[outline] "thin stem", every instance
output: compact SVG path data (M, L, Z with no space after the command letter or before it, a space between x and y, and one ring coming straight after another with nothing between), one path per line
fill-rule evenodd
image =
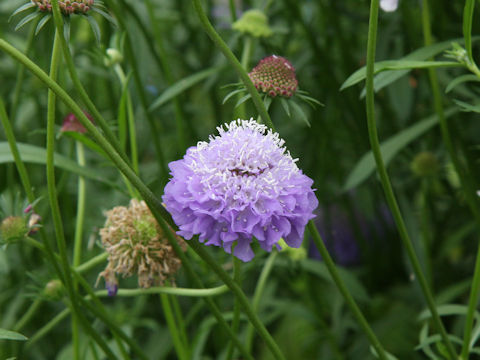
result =
M170 243L181 260L189 276L197 287L203 287L202 282L189 263L171 231L169 225L175 226L170 216L163 207L161 203L152 192L136 175L128 165L118 154L109 143L89 120L78 105L73 100L56 82L51 80L46 73L33 62L3 39L0 39L0 49L4 51L16 60L22 63L40 80L60 98L89 132L95 140L110 158L117 168L120 171L125 175L140 193L143 199L145 200L157 221L165 232ZM237 334L233 333L231 329L226 322L216 304L209 298L205 298L206 303L222 328L226 331L242 354L247 359L253 359L251 355L247 353L243 345L238 339ZM51 261L56 264L54 259Z
M175 318L176 323L178 323L178 327L180 338L180 339L184 345L186 350L187 358L190 359L191 357L191 351L189 346L189 342L186 330L184 319L180 305L176 296L169 296L169 300L170 300L173 307Z
M465 48L466 48L469 61L474 64L475 62L473 58L472 43L472 30L473 16L475 4L475 0L466 0L464 9L463 18L463 31L465 43ZM423 6L428 6L427 4Z
M233 280L241 287L242 282L241 275L241 262L238 258L233 255L234 247L232 245L232 249L233 267L234 271ZM240 321L240 305L239 301L236 296L234 299L234 312L232 324L232 328L233 332L238 332ZM230 342L228 347L226 360L231 360L233 356L234 352L234 346L233 342Z
M235 0L229 0L229 7L232 20L232 23L236 21L237 21L236 10Z
M246 35L244 38L244 44L242 52L241 60L241 64L244 70L248 72L248 68L251 56L253 45L253 39L250 35ZM246 115L246 102L241 103L237 108L238 117L242 119L245 119ZM245 94L241 93L240 93L238 97L239 99Z
M71 53L66 40L62 35L60 37L61 46L66 65L73 83L82 100L95 120L96 124L98 124L102 130L105 136L110 143L120 155L125 162L129 163L128 157L126 155L122 150L120 145L117 139L104 118L100 113L93 102L88 95L83 86L78 75ZM53 13L53 17L57 31L60 35L64 33L63 29L64 25L59 8L52 6Z
M26 193L28 199L30 203L34 202L35 198L29 178L27 170L22 160L20 155L14 133L6 112L5 106L2 98L0 96L0 120L4 129L6 137L16 165L23 187Z
M285 359L283 354L273 338L258 317L242 290L231 278L221 266L219 265L196 239L192 239L187 242L195 251L209 266L229 288L239 300L244 312L261 337L265 341L271 352L276 359Z
M25 313L16 324L13 329L14 331L19 332L21 331L26 324L30 321L40 308L41 305L43 301L43 299L39 297L37 297Z
M25 72L24 66L20 64L17 73L17 77L13 94L12 104L10 108L10 118L15 122L18 105L20 101L20 96L23 84ZM31 48L35 37L36 28L38 23L39 19L36 19L31 25L30 31L28 36L27 41L25 52L27 55Z
M76 267L81 264L82 250L83 227L85 215L86 191L86 183L83 176L79 176L78 181L77 203L76 222L75 227L73 261L73 266ZM80 359L79 324L75 316L72 319L72 327L73 349L74 359ZM78 165L83 167L86 164L83 144L80 142L76 142L77 161ZM76 285L74 282L74 286L76 290Z
M108 259L108 253L104 252L76 267L75 266L75 271L80 274L81 274L98 265L104 262Z
M278 253L279 252L273 249L265 263L259 278L254 294L252 304L253 311L257 312L259 305L268 277L270 273L273 268L274 262ZM247 326L245 343L246 345L247 351L251 352L252 348L253 334L253 328L250 323Z
M161 302L164 314L172 339L174 348L178 359L183 360L188 360L188 356L186 352L186 348L182 342L173 314L173 311L167 294L160 294Z
M201 5L200 0L193 0L193 3L201 23L205 31L211 39L224 55L233 67L243 82L255 105L259 114L265 123L269 128L274 129L274 126L266 108L260 95L256 89L242 65L235 56L228 46L223 40L218 33L217 33L208 19Z
M372 345L375 349L378 355L381 360L387 360L387 355L381 344L362 313L339 274L332 259L329 254L323 241L317 229L312 221L310 221L307 226L313 238L313 240L329 272L337 287L343 296L347 304Z
M380 178L387 202L394 218L401 238L413 267L414 272L419 282L428 306L430 310L435 327L440 334L449 354L452 360L456 358L455 351L439 316L436 307L433 297L421 268L419 261L408 233L399 208L386 170L380 148L376 126L374 107L374 81L373 83L378 19L379 0L372 0L371 4L368 36L366 78L366 110L370 143Z

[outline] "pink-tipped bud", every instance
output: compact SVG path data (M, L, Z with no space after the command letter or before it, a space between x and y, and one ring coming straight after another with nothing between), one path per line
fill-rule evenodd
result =
M94 3L94 0L79 0L75 1L67 0L58 2L60 10L64 15L79 14L86 14ZM31 0L33 4L35 4L41 12L51 12L52 10L51 0Z
M87 132L87 130L83 125L72 112L64 117L61 129L60 130L61 132L65 132L70 131L81 133L83 134ZM84 112L88 119L93 123L93 119L90 114Z
M291 63L283 57L272 55L261 60L258 64L249 74L249 76L256 88L262 92L267 94L271 97L281 96L289 98L293 96L298 86L298 82L295 75L295 70Z

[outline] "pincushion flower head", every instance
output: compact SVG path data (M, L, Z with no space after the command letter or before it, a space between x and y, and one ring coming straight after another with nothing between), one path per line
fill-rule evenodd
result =
M208 142L200 142L194 147L189 148L184 158L169 164L172 177L166 186L163 201L179 228L178 234L189 240L195 235L199 235L199 240L207 245L222 246L229 254L235 242L234 255L245 262L250 260L255 256L251 246L254 236L264 250L271 251L282 237L289 246L297 248L301 245L305 227L308 221L314 217L313 212L318 203L312 188L313 181L297 167L296 161L283 146L284 142L278 135L252 119L239 120L217 128L219 135L210 137Z
M253 84L258 91L264 98L264 102L267 110L274 99L280 100L283 108L289 117L295 116L303 121L309 126L307 117L301 107L292 99L297 98L307 103L313 107L316 105L322 105L319 101L309 96L307 92L299 89L294 67L286 58L276 55L272 55L262 59L251 71L248 75ZM246 91L246 87L242 84L233 84L234 88L230 93L226 95L223 101L224 103L236 94ZM235 106L236 107L251 98L250 93L245 96L242 96Z
M100 231L101 241L108 254L108 264L106 268L99 276L104 278L110 295L115 295L118 286L116 274L128 277L137 274L139 287L147 288L156 285L163 285L166 279L173 281L173 276L179 268L181 263L157 222L152 215L144 201L131 199L129 207L119 206L106 212L107 219L105 225ZM182 239L178 238L179 244L184 251L187 246Z
M96 12L100 14L108 20L114 22L111 16L103 10L104 6L102 1L98 0L59 0L58 5L60 12L64 18L65 33L69 35L69 17L72 15L81 15L87 17L96 38L99 40L100 35L98 29L98 25L94 17L92 17L92 12ZM27 15L17 24L15 30L16 30L37 18L41 18L37 25L36 34L46 25L52 16L53 8L52 0L30 0L29 2L19 7L11 16L12 17L18 14L26 12L32 9L36 11Z
M271 97L282 96L289 98L296 92L298 86L298 82L295 75L295 70L291 63L286 59L280 56L272 55L261 60L256 67L255 66L248 75L257 89Z

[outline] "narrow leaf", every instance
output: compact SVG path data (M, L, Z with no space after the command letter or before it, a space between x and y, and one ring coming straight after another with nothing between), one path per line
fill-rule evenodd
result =
M235 105L234 109L240 105L252 97L250 96L252 95L248 94L239 99Z
M241 92L245 91L245 89L238 89L236 90L235 90L227 94L224 98L222 102L222 104L225 104L230 98L236 94L240 93Z
M455 78L448 84L445 90L445 93L448 93L457 86L463 83L471 81L479 82L480 80L476 75L471 74L467 74Z
M180 80L166 89L153 103L150 107L148 111L152 111L156 109L169 101L194 85L214 74L218 72L222 67L212 67L189 76Z
M30 2L29 2L25 4L16 9L12 14L9 19L9 22L11 18L12 18L16 15L27 10L32 8L36 6L34 3Z
M480 113L480 104L476 105L472 105L462 101L458 100L453 100L460 108L461 111L467 112L471 112Z
M309 124L308 118L302 108L296 103L292 100L291 99L290 104L292 110L301 120L305 122L308 127L310 127L310 122Z
M383 71L390 70L407 70L425 68L454 67L460 67L465 66L457 62L443 61L423 61L401 60L388 60L384 61L376 62L374 66L374 74L377 74ZM366 79L366 67L363 67L352 74L341 86L340 90L343 90L356 84Z
M290 107L289 105L289 101L283 98L281 98L281 103L283 108L288 116L289 117L291 117Z
M16 31L39 16L43 15L39 12L35 12L26 16L16 25L15 30Z
M85 15L91 27L97 42L99 44L101 40L101 34L99 26L95 18L92 16L88 14L86 15Z
M0 328L0 340L8 340L25 341L29 339L23 335L19 333Z
M42 18L38 23L35 31L35 35L37 35L41 30L48 22L52 16L51 14L48 14Z
M411 126L388 139L381 144L381 152L386 166L395 156L395 155L410 143L419 137L439 122L436 115L433 115ZM376 170L376 164L372 153L370 150L359 160L348 177L343 188L345 192L359 185L371 175ZM445 111L445 115L447 118L458 112L458 109L451 107Z

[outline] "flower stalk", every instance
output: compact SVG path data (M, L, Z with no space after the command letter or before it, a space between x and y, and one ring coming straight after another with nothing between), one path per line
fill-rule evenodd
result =
M370 142L375 161L387 202L392 213L401 238L413 267L414 272L418 280L428 306L430 310L435 327L440 335L452 360L456 358L456 353L444 327L439 315L431 292L426 279L421 268L419 261L408 233L394 194L387 171L386 170L380 148L376 126L375 116L374 93L374 69L378 20L379 0L371 0L367 53L366 76L366 108L367 122Z

